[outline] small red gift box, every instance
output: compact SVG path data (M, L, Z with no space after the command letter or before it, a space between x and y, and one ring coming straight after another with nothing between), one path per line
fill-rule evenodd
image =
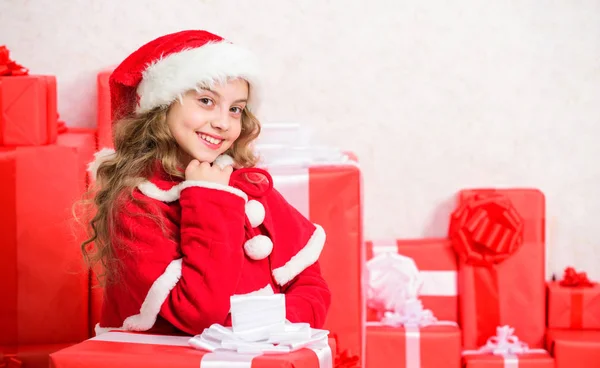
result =
M556 368L597 368L600 364L600 331L586 330L571 330L549 329L546 336L546 343L548 348L555 360L556 364Z
M211 353L207 351L195 349L188 345L189 336L167 336L118 332L107 332L91 339L57 352L50 356L51 368L80 368L121 367L133 368L140 367L146 368L161 367L186 368L211 367L286 368L290 367L323 368L333 366L333 352L334 348L331 343L328 348L314 349L304 348L291 353L272 355L257 355L220 352Z
M517 330L522 340L532 348L541 348L544 342L546 302L545 287L545 199L543 193L535 189L475 189L460 191L458 209L451 216L449 235L459 256L459 305L460 321L463 334L463 346L469 350L484 345L488 337L494 335L498 325L511 325Z
M383 241L366 241L367 259L371 259L376 255L387 252L394 252L412 258L419 270L419 274L423 283L419 291L418 297L426 309L430 309L438 320L451 321L457 322L458 310L457 283L457 258L451 243L448 239L436 238L399 240ZM377 316L382 313L369 308L368 320L378 320Z
M588 280L586 273L578 273L572 268L565 269L565 275L561 281L548 283L548 328L585 329L600 329L600 284Z
M370 324L367 328L366 357L366 367L373 368L395 367L402 368L456 368L460 367L461 351L461 335L458 327L449 325L432 325L424 327L395 327Z
M483 346L477 350L469 350L463 351L463 368L554 368L554 361L548 352L543 349L531 349L514 335L514 329L508 326L497 327L496 335L488 339L485 346Z
M0 146L35 146L51 144L55 142L57 137L57 107L56 80L54 76L36 75L24 75L22 76L0 76Z
M466 355L463 358L463 368L554 368L555 366L554 360L548 352L540 352L536 353L525 353L506 357L499 355L488 354Z

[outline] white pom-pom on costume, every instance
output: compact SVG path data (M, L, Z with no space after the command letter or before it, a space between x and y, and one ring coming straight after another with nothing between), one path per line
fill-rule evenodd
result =
M262 224L264 220L265 216L265 209L263 205L259 201L255 200L249 200L245 206L245 213L249 220L252 227L254 228Z
M88 163L87 170L91 175L93 180L96 180L97 175L97 171L100 165L104 162L114 157L115 153L115 150L110 148L104 148L94 154L94 159L92 162Z
M228 155L224 154L223 154L219 156L218 156L213 163L213 165L217 165L218 166L222 169L226 166L231 166L235 163L232 157Z
M245 242L244 247L245 252L251 259L255 260L259 260L263 259L267 257L271 254L273 248L273 244L270 238L264 235L256 235L250 239Z

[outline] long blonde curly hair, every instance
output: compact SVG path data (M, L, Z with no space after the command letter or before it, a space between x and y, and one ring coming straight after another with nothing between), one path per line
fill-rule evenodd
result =
M100 285L113 282L118 278L120 263L116 256L115 249L120 245L115 242L114 231L116 214L120 211L123 200L134 200L133 193L137 185L151 176L157 162L161 162L165 171L174 177L184 179L184 175L180 168L180 150L168 127L166 120L169 107L158 107L146 113L119 120L114 125L114 139L115 155L100 164L97 171L95 184L88 193L88 199L79 203L85 204L83 213L85 217L84 224L88 238L80 246L87 265L96 271ZM242 113L242 124L240 136L226 153L230 155L238 167L250 167L256 165L257 159L252 150L250 144L260 133L260 121L249 111L244 109ZM148 216L160 221L149 209ZM75 216L81 221L81 212Z

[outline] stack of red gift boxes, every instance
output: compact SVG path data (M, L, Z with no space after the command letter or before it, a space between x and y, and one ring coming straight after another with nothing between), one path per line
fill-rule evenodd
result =
M475 189L460 191L455 211L451 214L448 238L366 242L368 253L367 271L368 287L367 368L395 366L408 368L453 367L479 368L496 367L579 368L600 366L600 285L589 281L586 276L568 268L561 281L545 282L545 198L540 191L532 189Z
M79 242L73 221L72 205L84 195L87 186L86 165L91 159L96 147L95 132L83 129L71 131L58 121L56 78L48 75L30 75L28 70L11 60L7 49L0 45L0 178L0 325L0 366L48 367L48 354L61 348L81 341L89 337L88 310L89 274L83 266Z

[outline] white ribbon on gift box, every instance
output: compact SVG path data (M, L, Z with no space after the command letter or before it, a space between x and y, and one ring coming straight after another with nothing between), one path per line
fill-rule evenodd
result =
M419 270L419 274L418 276L420 283L419 296L457 296L457 271L446 271ZM395 240L374 240L372 250L373 256L388 253L398 253L398 247Z
M504 360L504 368L518 368L519 364L518 355L525 353L547 353L547 351L543 349L530 349L526 343L519 341L518 337L514 334L514 328L507 325L497 327L496 331L496 335L489 338L484 346L476 350L466 350L461 355L494 354L492 355L502 356Z

